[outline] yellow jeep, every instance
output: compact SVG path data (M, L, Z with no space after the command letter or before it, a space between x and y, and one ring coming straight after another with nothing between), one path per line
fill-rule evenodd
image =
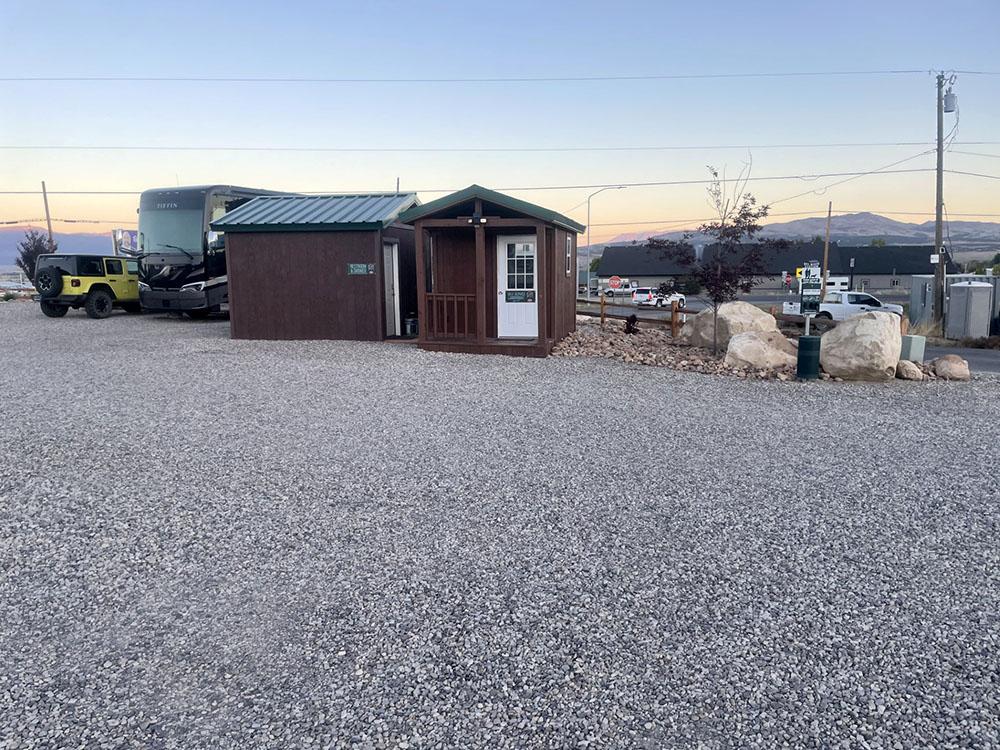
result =
M120 256L106 256L58 253L41 255L37 257L34 284L38 292L42 312L48 317L63 317L69 309L84 307L88 316L92 318L107 318L116 306L130 312L140 312L137 260Z

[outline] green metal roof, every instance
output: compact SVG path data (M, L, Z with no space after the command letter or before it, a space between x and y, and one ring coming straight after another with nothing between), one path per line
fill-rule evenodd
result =
M439 213L450 207L475 199L479 199L540 220L557 225L563 228L579 233L585 231L585 226L561 214L525 201L474 184L467 188L427 203L411 208L400 215L399 220L403 223L412 223L419 219Z
M396 222L401 212L418 203L416 193L386 193L381 194L333 195L284 195L260 196L233 210L211 223L211 229L230 232L305 231L336 231L377 229Z

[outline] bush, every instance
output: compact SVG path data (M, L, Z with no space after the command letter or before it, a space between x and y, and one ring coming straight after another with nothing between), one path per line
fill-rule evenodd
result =
M17 295L13 293L8 291L3 293L2 297L2 301L6 302L11 301L17 298Z

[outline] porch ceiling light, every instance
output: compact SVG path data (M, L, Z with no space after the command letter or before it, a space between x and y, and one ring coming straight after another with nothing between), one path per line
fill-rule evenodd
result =
M486 223L486 219L480 214L474 214L468 221L469 224L481 225Z

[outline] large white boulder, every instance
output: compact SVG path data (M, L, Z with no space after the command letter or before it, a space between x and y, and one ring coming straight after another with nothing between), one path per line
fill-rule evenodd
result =
M778 331L749 331L734 335L729 342L725 359L725 365L736 368L777 369L796 365L797 359L797 346Z
M777 323L774 317L751 304L740 301L723 303L718 309L718 346L723 350L727 347L732 337L740 333L753 331L766 332L770 331L777 332ZM698 313L683 326L679 338L679 342L702 348L713 348L713 310L709 308Z
M900 316L884 312L867 312L844 320L821 337L820 363L823 370L832 376L848 380L868 380L873 381L890 380L895 377L901 351Z

